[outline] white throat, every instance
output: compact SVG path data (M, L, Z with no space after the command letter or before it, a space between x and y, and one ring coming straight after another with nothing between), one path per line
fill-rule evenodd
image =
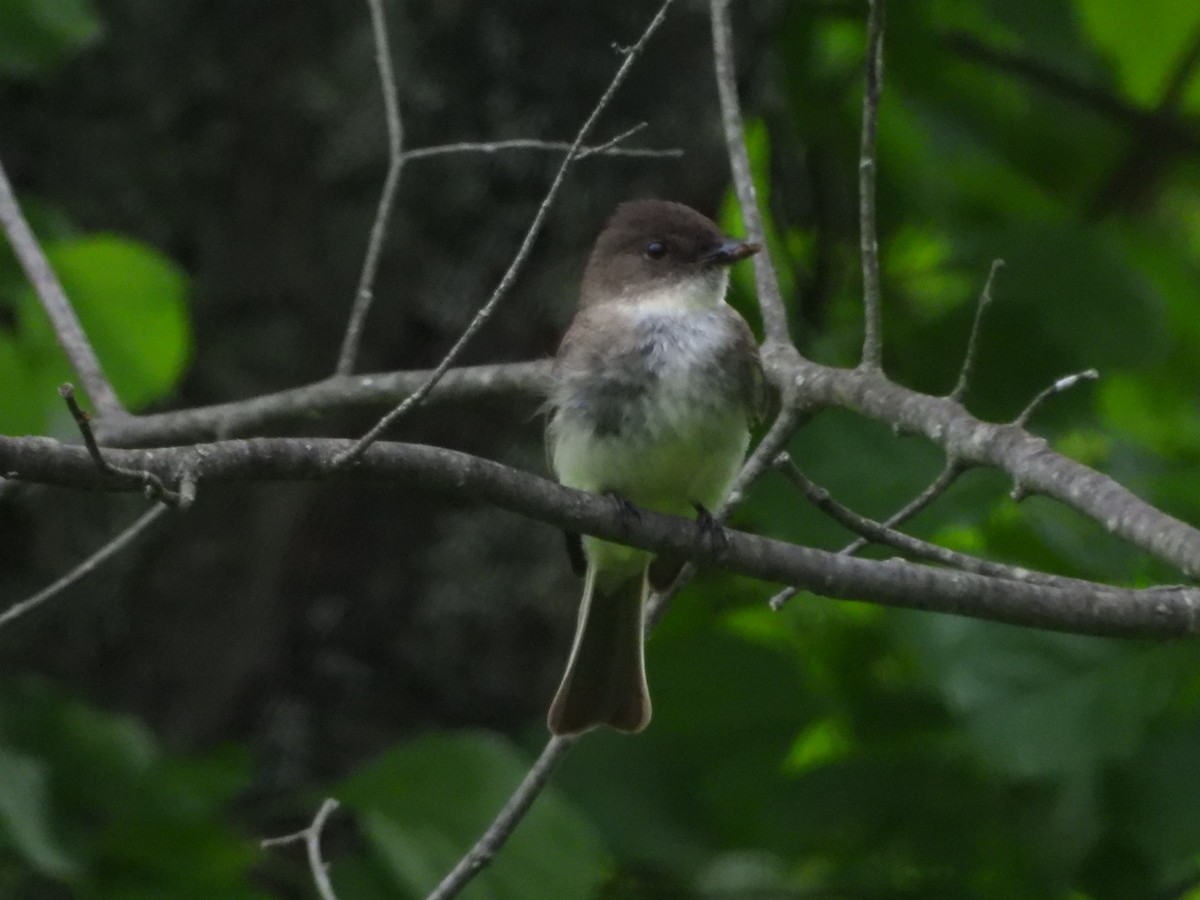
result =
M663 286L644 290L631 291L623 298L646 310L652 309L664 312L689 312L713 310L725 303L729 275L727 270L721 269L713 278L685 278Z

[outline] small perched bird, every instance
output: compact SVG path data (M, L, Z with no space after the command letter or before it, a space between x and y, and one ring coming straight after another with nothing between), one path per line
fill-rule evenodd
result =
M724 500L747 451L750 423L760 407L763 379L756 342L748 325L725 301L729 266L758 252L758 246L726 237L714 222L684 204L643 199L620 205L596 242L584 275L579 310L565 335L555 361L547 437L549 460L561 484L614 497L624 508L631 504L673 515L704 518ZM568 535L568 547L585 578L575 637L566 671L548 714L549 730L558 735L577 734L600 724L634 733L646 727L652 715L644 668L644 613L650 586L665 587L677 573L681 563L594 538Z

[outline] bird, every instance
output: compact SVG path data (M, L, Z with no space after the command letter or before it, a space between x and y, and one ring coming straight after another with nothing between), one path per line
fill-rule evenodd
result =
M681 202L643 198L619 204L596 240L582 279L579 306L555 357L548 402L547 453L551 469L562 485L612 497L624 514L637 516L637 507L700 520L702 526L717 528L709 513L724 501L744 459L753 423L761 412L764 379L757 344L748 323L726 302L730 266L759 252L760 246L727 236L712 220ZM568 549L584 580L575 633L566 669L548 713L548 729L557 736L576 735L601 725L625 732L641 732L652 718L644 657L645 614L650 588L669 585L683 562L591 537L568 534Z

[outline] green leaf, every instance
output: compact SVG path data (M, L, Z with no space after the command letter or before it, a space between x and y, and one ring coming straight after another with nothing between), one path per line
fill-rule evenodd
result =
M1124 801L1121 817L1117 821L1130 839L1147 855L1169 864L1187 860L1195 855L1200 842L1200 769L1194 763L1200 756L1200 721L1194 719L1181 727L1152 737L1133 759L1118 783L1117 791Z
M1074 6L1083 28L1114 69L1125 92L1130 98L1146 107L1153 107L1158 103L1174 71L1193 40L1197 21L1197 9L1193 4L1168 2L1129 3L1083 2ZM1185 108L1196 108L1200 103L1200 80L1191 78L1183 96Z
M187 282L181 271L163 255L142 244L112 235L98 235L47 244L46 252L110 381L123 401L135 409L170 392L183 370L189 355L190 337L186 306ZM62 407L55 390L63 381L77 381L55 339L54 332L31 287L23 285L14 297L15 328L0 332L0 375L21 388L0 400L0 433L43 432Z
M44 874L61 878L72 874L76 869L76 864L61 846L53 830L46 766L35 759L0 746L0 824L18 851L29 864Z
M102 23L89 0L3 0L0 4L0 75L26 78L40 75L55 68L76 52L96 41L102 35Z
M37 866L46 876L67 881L73 897L183 897L260 898L246 874L262 853L226 821L234 796L245 789L249 771L247 754L213 750L202 756L175 756L162 752L144 726L130 719L97 710L67 697L43 681L0 682L0 821L17 814L28 833L20 840L7 821L19 854L31 858L30 835L55 834L71 851L71 868ZM0 871L14 854L0 853ZM44 823L38 821L36 807L43 809ZM28 895L47 895L47 887Z
M531 762L503 739L484 733L431 735L395 749L348 779L336 795L360 814L371 847L405 895L424 896L473 845L525 775ZM544 896L564 899L593 897L611 862L595 829L570 806L552 786L543 793L493 863L474 880L474 895L502 900Z

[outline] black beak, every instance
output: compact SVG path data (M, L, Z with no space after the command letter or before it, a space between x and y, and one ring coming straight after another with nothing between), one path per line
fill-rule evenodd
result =
M727 239L718 246L702 255L699 261L707 265L731 265L757 253L762 249L759 245L735 239Z

